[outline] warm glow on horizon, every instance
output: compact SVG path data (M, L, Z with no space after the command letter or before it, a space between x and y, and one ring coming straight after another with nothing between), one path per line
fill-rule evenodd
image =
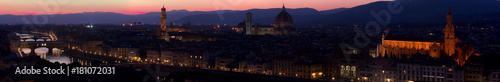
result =
M281 8L282 4L285 4L287 8L313 8L319 10L326 10L340 8L344 7L348 8L381 0L0 0L0 7L3 9L0 9L0 15L10 14L15 15L28 15L51 14L66 14L71 13L94 12L113 12L125 14L132 15L142 14L150 12L159 12L160 9L164 4L167 10L167 11L176 10L180 10L185 9L189 11L202 11L225 10L237 10L260 9L277 8Z

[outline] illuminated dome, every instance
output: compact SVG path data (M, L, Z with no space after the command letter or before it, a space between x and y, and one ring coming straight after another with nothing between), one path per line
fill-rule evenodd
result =
M276 16L274 26L277 27L286 27L293 26L293 20L291 16L287 11L286 13L285 6L283 5L282 11Z

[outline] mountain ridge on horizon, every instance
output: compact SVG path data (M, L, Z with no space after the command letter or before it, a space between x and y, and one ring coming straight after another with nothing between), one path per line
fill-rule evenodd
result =
M282 9L280 8L252 8L254 9L240 10L231 10L227 9L223 10L219 10L203 11L190 11L186 9L176 9L168 11L165 12L209 12L226 11L241 11L258 10L275 9ZM126 14L115 12L98 11L84 11L82 12L76 13L72 13L56 14L36 14L39 15L59 15L74 14L91 13L113 13L127 15L141 15L151 13L159 13L162 11L155 12L157 11L153 12L148 12L141 14ZM308 7L304 7L302 8L285 8L288 9L313 9L319 11L329 11L339 9L349 9L344 7L337 8L326 10L319 10L312 8ZM1 15L0 16L6 15L21 16L32 16L30 15L21 15L7 14L3 14Z
M401 6L405 8L402 13L392 15L392 19L391 23L442 23L446 20L444 18L449 4L451 4L452 12L454 16L454 22L461 23L491 23L500 22L500 1L494 0L476 0L472 1L468 0L456 0L452 2L444 0L396 0L401 2ZM311 8L287 8L287 12L292 16L295 25L316 25L320 24L324 25L357 24L363 24L375 20L369 11L374 11L387 10L387 5L389 1L377 1L371 3L365 4L350 8L341 8L321 11ZM207 11L188 11L184 9L167 11L167 22L184 23L190 22L193 24L227 24L234 25L242 22L245 18L245 13L249 12L253 13L254 22L262 25L273 24L275 16L281 11L281 8L270 8L268 9L229 10ZM110 12L90 12L90 14L86 13L69 14L59 15L48 19L50 23L88 24L91 19L94 24L121 24L133 22L152 23L159 24L160 20L159 16L161 12L152 12L136 15L128 15ZM31 17L26 15L21 16L9 15L0 15L0 19L11 19L9 20L0 20L0 24L5 23L23 24L20 17Z
M398 14L391 14L392 19L389 23L444 23L446 19L445 20L446 13L449 7L451 7L454 23L491 23L500 22L500 5L500 1L496 0L456 0L452 1L446 0L396 0L400 2L400 6L404 8L402 12ZM375 21L374 17L369 13L372 11L378 12L381 10L388 10L387 5L390 1L379 1L375 2L357 6L341 12L329 15L323 18L318 19L314 21L309 22L309 24L364 24L370 21ZM491 15L496 14L498 15Z
M50 14L55 16L48 17L48 23L58 23L81 24L87 24L91 19L94 24L122 24L126 23L135 22L150 23L148 24L154 23L159 24L159 18L160 12L151 12L142 14L134 15L130 15L112 12L101 12L84 12L80 13L58 14ZM180 22L176 20L189 16L197 15L212 14L216 14L220 13L224 14L240 12L249 12L272 11L277 12L281 11L281 8L271 8L269 9L260 9L238 10L231 10L209 11L188 11L184 9L167 11L167 22L173 21L174 22ZM43 16L45 15L0 15L0 19L11 19L9 20L0 20L0 24L3 23L24 24L21 20L22 17L26 17L30 19L35 16ZM334 10L338 10L339 9L324 10L324 12L311 8L298 8L288 9L287 10L302 12L303 11L307 11L320 12L324 14L336 13L330 11ZM265 17L274 16L274 15L263 16ZM345 8L340 8L340 10L345 10ZM245 16L242 13L241 16ZM46 15L47 17L51 15ZM241 19L237 18L239 20ZM186 22L181 22L184 23Z

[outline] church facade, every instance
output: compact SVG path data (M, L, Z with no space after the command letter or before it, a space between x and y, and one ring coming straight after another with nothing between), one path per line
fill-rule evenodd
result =
M446 28L445 26L444 33L445 34L444 38L439 39L412 37L398 37L386 36L389 34L384 34L382 37L382 43L378 47L378 57L401 58L409 58L415 54L421 54L428 55L434 58L446 57L450 57L454 59L459 65L463 65L469 56L473 55L474 51L472 44L466 44L462 43L460 39L456 38L454 34L455 33L455 29L452 23L452 16L450 8L448 8L447 21Z

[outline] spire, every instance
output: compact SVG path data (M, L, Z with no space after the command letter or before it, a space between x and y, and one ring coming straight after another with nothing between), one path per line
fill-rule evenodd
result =
M92 19L90 18L89 17L90 23L90 25L94 25L92 23Z
M285 6L283 2L283 5L282 10L284 11L285 10Z
M93 31L93 25L92 20L93 19L89 18L90 22L89 29L90 27Z
M173 28L173 22L171 21L170 23L170 27Z
M448 10L447 19L447 23L451 25L452 23L452 19L451 8L452 7L448 6Z
M165 10L167 9L164 7L164 3L162 8L160 9Z
M448 6L448 14L451 14L451 8L452 7Z

